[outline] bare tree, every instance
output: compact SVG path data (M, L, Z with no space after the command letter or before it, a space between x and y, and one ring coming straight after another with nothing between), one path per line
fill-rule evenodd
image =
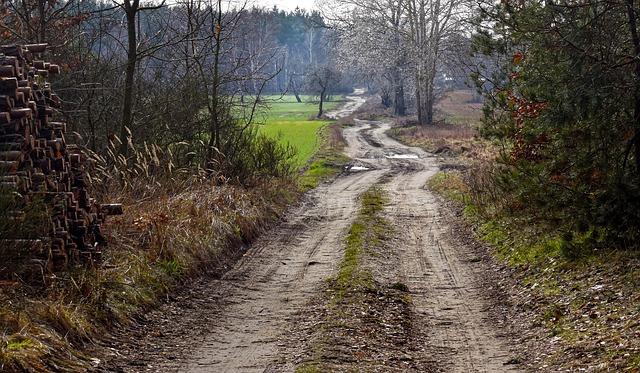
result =
M368 0L364 1L340 0L342 4L352 7L350 18L341 18L340 41L338 51L343 67L351 67L362 75L373 77L380 89L383 102L387 107L392 103L395 115L406 115L405 95L403 70L407 62L407 49L404 43L404 37L402 28L405 22L403 18L403 0Z
M391 100L383 96L393 94L394 114L403 116L406 112L405 95L406 84L413 84L416 110L420 124L429 124L433 122L434 106L436 98L436 78L443 63L444 50L449 47L447 41L462 33L463 18L468 15L467 0L334 0L332 7L338 10L328 13L330 18L341 28L342 42L341 53L352 65L356 65L387 81L387 87L382 89L383 101Z
M318 119L324 114L323 107L326 100L331 91L340 80L340 73L328 65L319 66L310 73L308 77L308 85L309 89L317 94L319 98Z
M404 6L408 23L406 35L415 64L415 88L416 106L419 122L424 125L433 123L434 108L436 96L435 80L442 57L446 39L458 34L463 23L462 17L466 12L464 0L406 0Z

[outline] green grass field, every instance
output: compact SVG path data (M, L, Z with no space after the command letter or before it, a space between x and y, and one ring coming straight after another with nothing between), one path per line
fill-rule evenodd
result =
M308 162L318 149L321 142L321 129L325 127L330 121L314 119L317 114L318 104L309 102L309 96L301 96L303 103L297 103L293 95L281 96L265 96L265 100L269 101L269 108L265 113L263 124L259 125L259 131L271 137L277 138L284 143L288 143L296 149L297 153L295 162L298 167L302 167ZM334 100L325 103L325 112L334 109L341 101Z

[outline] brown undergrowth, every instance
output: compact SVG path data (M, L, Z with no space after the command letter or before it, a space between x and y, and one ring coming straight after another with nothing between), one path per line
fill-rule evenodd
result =
M99 342L113 330L126 326L140 313L154 306L174 289L189 279L206 274L211 275L222 272L262 230L274 224L299 194L294 181L286 175L287 160L279 155L278 149L272 149L270 168L283 174L279 176L261 176L258 170L244 170L256 175L242 183L196 168L177 168L175 155L154 145L133 147L128 159L115 152L118 144L114 144L101 156L93 153L93 170L88 181L99 199L123 203L125 214L109 220L102 228L109 246L103 249L102 261L91 266L78 266L52 274L43 272L39 283L26 282L19 272L14 275L16 281L0 283L0 372L83 371L99 362L84 353L94 344ZM266 152L271 151L267 146L258 149Z
M568 241L556 227L544 224L535 214L544 214L544 210L532 213L507 191L501 189L495 182L497 147L475 136L475 118L466 123L425 127L397 127L390 134L400 141L447 157L443 158L441 169L428 183L428 187L454 203L477 238L488 245L506 279L512 322L525 325L527 330L520 338L529 360L522 363L532 369L547 371L640 371L640 260L638 251L602 249L602 241L597 245L600 249L592 248L592 242L597 239L597 232L587 232L575 235ZM438 104L441 115L456 116L456 104L450 100Z
M409 117L402 117L394 119L396 124L387 134L391 137L408 145L419 147L430 153L446 157L457 157L467 164L480 159L491 159L495 153L494 146L487 141L479 137L477 129L481 119L481 104L473 101L474 96L471 90L455 90L446 93L436 104L436 119L434 125L422 126L417 124L415 118Z
M141 200L129 193L117 197L127 205L125 215L112 220L104 227L109 246L105 251L102 265L95 268L76 268L51 278L49 286L43 288L17 283L3 287L0 295L0 371L71 371L82 370L92 363L91 358L83 354L84 347L97 341L112 328L127 324L132 316L155 304L174 287L195 276L224 270L224 265L265 228L274 223L295 198L297 191L290 186L295 183L282 179L261 180L250 187L230 184L194 183L180 192L165 192L157 190Z
M507 197L485 185L484 194L478 195L478 188L483 182L477 180L479 170L473 168L462 172L454 170L440 172L430 182L428 186L448 199L456 201L464 213L465 220L472 226L478 238L489 245L495 257L505 265L504 275L512 278L515 285L509 289L513 306L514 321L527 325L530 330L521 338L533 359L524 363L536 370L637 371L640 367L640 258L637 252L620 250L582 250L579 256L570 253L576 249L567 246L584 245L588 247L588 241L569 243L551 228L536 224L535 219L519 215L518 210L504 211L510 204Z

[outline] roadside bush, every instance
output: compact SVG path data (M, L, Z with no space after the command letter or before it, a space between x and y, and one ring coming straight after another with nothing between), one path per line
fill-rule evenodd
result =
M478 84L486 93L483 135L501 141L502 151L499 167L492 178L497 188L514 200L506 206L519 209L519 214L536 220L549 229L571 239L593 231L607 238L573 246L572 251L606 242L610 247L623 248L637 247L640 233L640 159L640 81L637 73L640 63L636 56L630 61L626 51L633 50L629 27L625 27L630 12L637 12L637 6L614 2L602 9L595 2L582 6L557 6L534 2L515 7L496 4L484 16L500 31L494 34L479 30L475 42L475 50L500 64L501 68L478 72ZM597 59L584 51L595 51L599 52Z

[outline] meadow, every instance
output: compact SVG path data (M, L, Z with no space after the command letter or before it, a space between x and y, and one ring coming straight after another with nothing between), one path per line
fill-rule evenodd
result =
M321 131L332 121L316 119L318 104L312 100L311 96L301 96L303 103L298 103L293 95L282 96L276 95L274 96L265 96L265 100L268 104L268 109L263 113L263 117L259 126L259 131L271 137L277 138L283 143L287 143L296 149L295 165L301 168L306 165L320 147L321 143ZM325 103L324 108L325 112L334 109L340 102L341 98L337 98Z

